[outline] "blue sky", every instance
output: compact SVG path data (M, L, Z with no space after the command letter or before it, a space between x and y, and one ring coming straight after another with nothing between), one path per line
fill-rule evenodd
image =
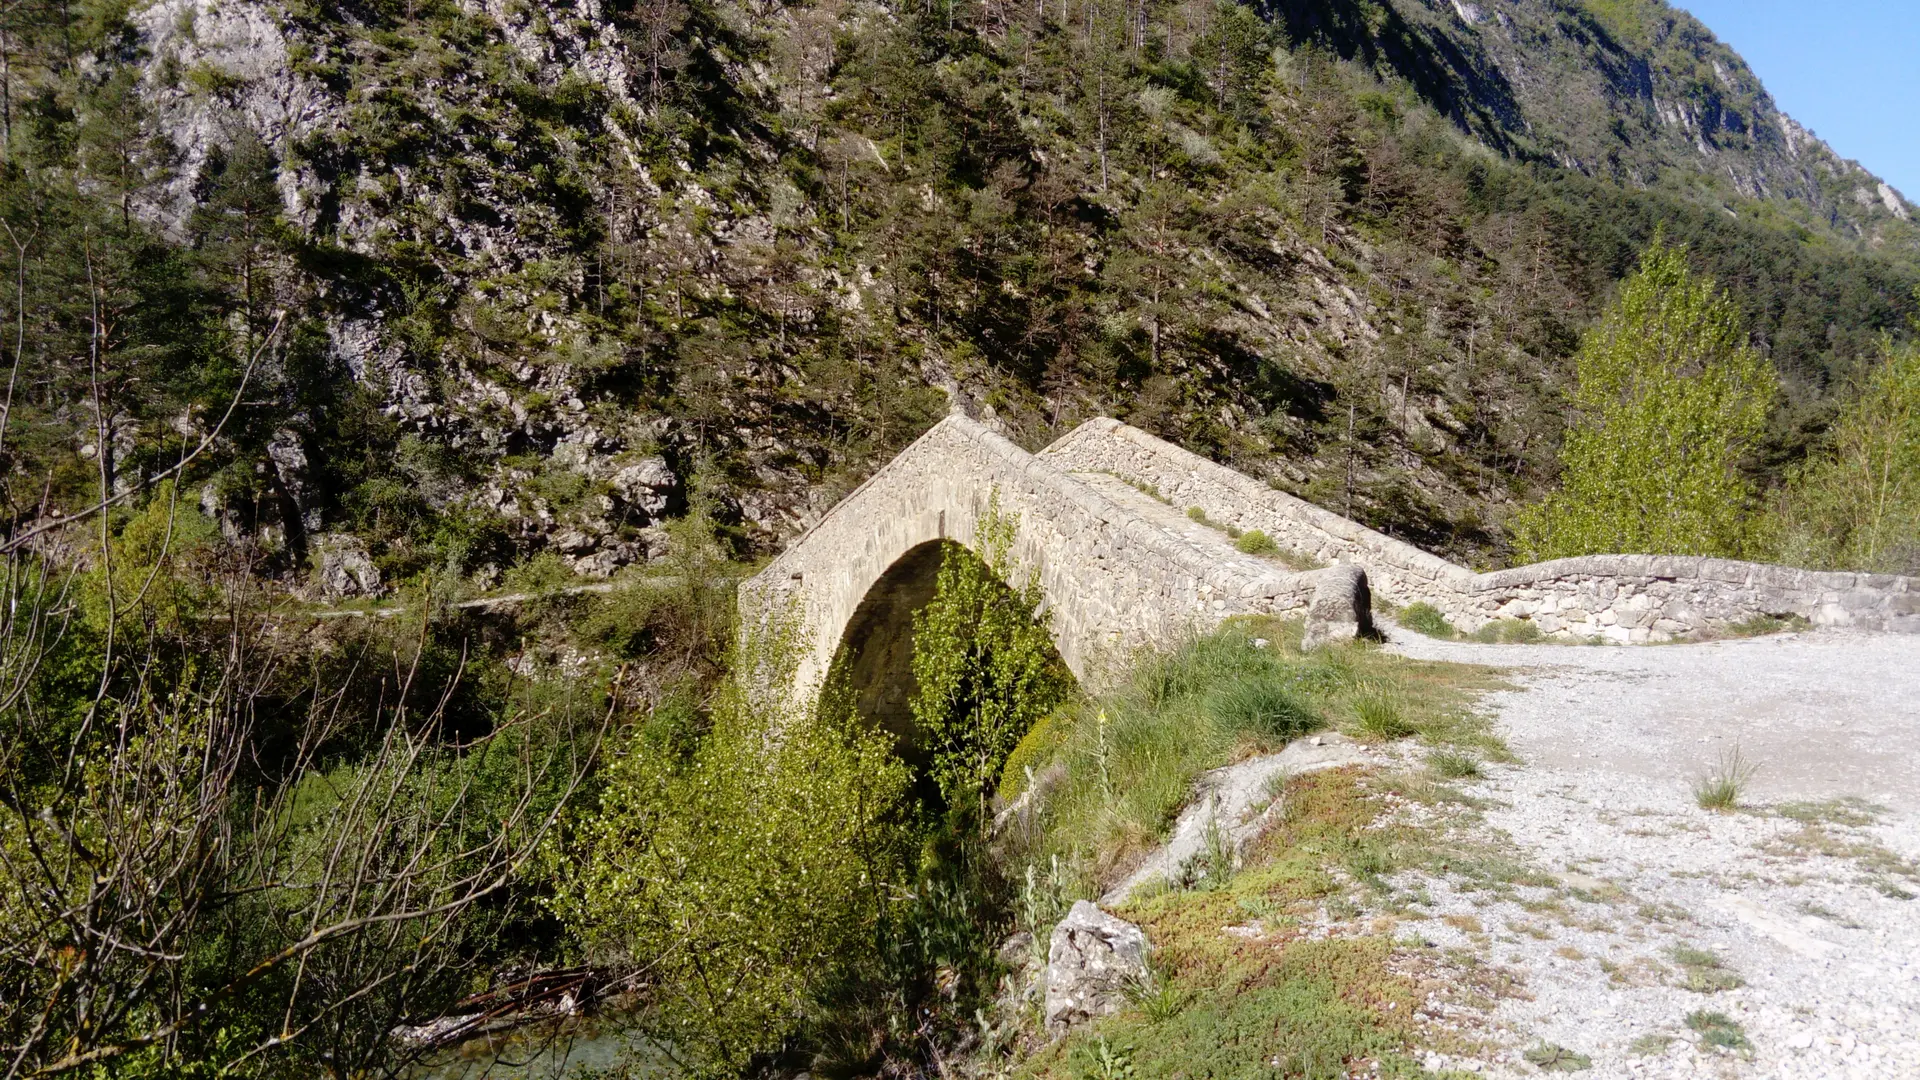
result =
M1898 188L1911 201L1920 202L1920 2L1904 0L1668 0L1690 11L1740 54L1764 82L1781 108L1830 144L1841 157L1854 159Z

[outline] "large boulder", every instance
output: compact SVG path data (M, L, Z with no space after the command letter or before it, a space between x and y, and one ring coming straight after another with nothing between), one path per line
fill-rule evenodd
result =
M1315 590L1308 612L1302 646L1303 650L1311 650L1329 643L1363 638L1374 639L1379 633L1372 624L1370 585L1363 569L1344 564L1313 572L1316 577Z
M1142 929L1101 910L1091 902L1081 900L1055 927L1050 938L1045 980L1045 1019L1048 1031L1058 1034L1077 1024L1116 1012L1124 1006L1129 988L1147 985L1152 978L1147 963L1148 944Z
M383 593L383 585L380 573L363 541L349 534L337 533L316 537L313 542L313 554L320 591L325 599L333 601L354 597L377 597Z

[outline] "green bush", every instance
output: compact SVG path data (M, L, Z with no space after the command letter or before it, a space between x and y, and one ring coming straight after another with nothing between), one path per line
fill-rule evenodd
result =
M684 740L684 714L673 717L666 735L640 733L608 767L599 808L581 823L574 855L558 860L557 912L597 955L648 971L650 990L641 1025L694 1075L735 1076L822 1014L825 996L883 966L889 885L906 879L898 823L910 780L885 734L862 729L846 711L783 718L753 707L733 688L716 705L711 731L687 757L659 752L658 739Z
M1263 531L1257 529L1244 532L1235 542L1235 547L1242 552L1251 555L1267 557L1280 555L1280 546Z
M1401 610L1396 618L1400 625L1426 636L1446 640L1454 637L1458 634L1441 611L1437 607L1423 601L1414 603Z
M995 790L1010 752L1035 724L1063 700L1073 684L1037 615L1043 600L1036 573L1029 572L1013 589L1007 583L1021 576L1011 559L1019 518L999 513L997 493L977 529L984 558L954 544L943 556L932 601L914 616L913 671L918 689L911 705L916 723L931 752L931 773L949 807L971 801L984 820L984 798Z
M1830 442L1792 476L1785 495L1775 548L1781 562L1817 568L1912 574L1920 572L1920 346L1886 344L1882 360L1844 406L1829 435Z

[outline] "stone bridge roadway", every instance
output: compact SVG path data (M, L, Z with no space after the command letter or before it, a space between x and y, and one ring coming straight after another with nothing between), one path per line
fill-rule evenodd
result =
M794 701L810 701L843 646L861 712L905 734L911 690L911 613L930 598L945 545L972 545L991 498L1020 519L1013 559L1038 575L1051 634L1062 659L1085 686L1111 683L1136 650L1167 646L1236 614L1309 612L1310 637L1348 636L1369 629L1370 591L1393 603L1430 602L1465 632L1497 619L1529 619L1547 636L1635 643L1697 636L1758 616L1801 616L1817 624L1920 633L1920 580L1884 576L1817 573L1714 559L1595 555L1480 575L1335 515L1111 419L1090 421L1035 455L971 420L956 414L936 425L829 512L740 590L743 627L780 623L801 634L797 669L781 678ZM1262 530L1295 554L1328 567L1305 572L1238 551L1224 530L1189 518L1191 506L1219 525Z

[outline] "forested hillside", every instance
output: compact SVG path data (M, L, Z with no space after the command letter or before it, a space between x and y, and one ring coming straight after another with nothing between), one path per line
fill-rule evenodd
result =
M859 4L380 2L341 4L20 0L5 10L4 193L15 390L7 430L9 529L18 535L86 503L101 482L127 495L206 442L182 473L189 498L296 583L327 561L337 593L446 572L484 583L543 550L592 575L663 552L660 522L704 499L746 552L778 544L958 399L1032 446L1095 414L1111 413L1404 537L1477 561L1503 561L1509 508L1550 478L1576 337L1659 230L1730 291L1752 340L1782 373L1784 399L1753 471L1767 485L1820 438L1837 386L1912 315L1920 258L1907 204L1776 113L1750 72L1688 17L1653 2L1154 4Z

